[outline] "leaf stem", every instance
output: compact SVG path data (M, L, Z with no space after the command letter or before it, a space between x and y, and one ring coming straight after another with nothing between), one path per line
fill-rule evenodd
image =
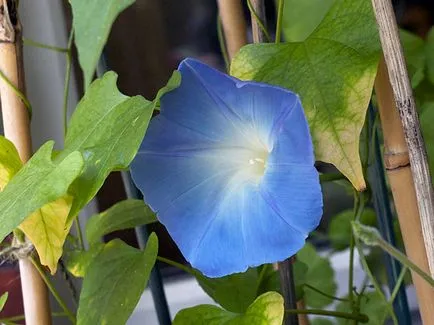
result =
M350 238L350 243L349 266L348 287L349 300L352 308L354 307L354 295L353 291L354 283L354 257L355 243L354 236L351 231ZM353 220L357 220L357 216L359 209L360 199L355 189L354 191L354 213Z
M176 262L166 258L159 256L157 256L157 260L167 264L173 266L190 274L194 276L196 276L197 275L193 269L180 263Z
M83 235L80 223L79 216L78 216L74 219L73 223L74 222L76 230L79 243L81 250L85 250Z
M269 41L270 43L270 36L263 22L254 9L252 5L251 0L247 0L247 5L249 10L253 16L258 25L263 33L268 43Z
M224 36L222 23L220 15L218 15L217 20L217 31L218 39L220 47L221 52L225 63L226 71L229 71L230 65L229 57L228 54L225 40Z
M68 52L68 48L63 48L55 46L48 45L26 38L23 37L23 44L26 45L49 50L61 53L66 53Z
M434 279L431 277L405 256L405 255L382 239L383 238L378 238L378 246L381 248L400 262L404 265L412 270L422 277L422 278L432 286L434 287Z
M325 297L335 300L339 301L348 302L348 299L336 297L337 296L330 295L310 285L306 283L305 282L304 286L309 289L318 293L319 294L323 295Z
M382 292L380 284L378 283L370 269L365 256L362 248L358 239L355 236L353 232L353 237L355 240L355 244L359 254L361 262L365 271L371 282L375 288L376 291L380 296L383 301L387 303L388 309L389 312L394 322L394 324L398 324L393 308L389 305L387 300L383 292Z
M396 297L399 292L399 290L405 278L405 276L408 270L408 267L404 266L401 271L399 276L397 280L389 301L389 304L391 307Z
M52 283L45 272L42 268L40 264L36 261L34 257L30 257L30 260L34 266L41 276L51 293L65 313L65 316L73 323L71 324L76 324L76 318L74 314L69 309L66 304L61 297L57 290Z
M68 116L68 105L69 91L70 81L72 66L72 57L71 52L72 44L74 36L74 31L75 30L71 29L68 41L66 56L66 68L64 84L63 101L63 115L64 133L65 137L67 132Z
M363 314L355 314L342 312L325 310L317 309L297 309L293 310L285 310L285 313L290 314L296 314L317 315L328 316L358 321L362 323L367 323L369 320L368 316L367 316Z
M32 107L30 103L24 94L10 81L4 73L0 70L0 78L14 91L17 96L21 99L28 110L30 119L31 119L32 115Z
M281 35L283 18L283 14L284 10L285 0L279 0L278 7L278 13L276 29L275 43L277 44L281 42Z
M9 322L13 322L25 320L25 315L18 315L20 316L16 316L0 319L0 324ZM51 316L54 317L66 317L67 315L68 314L61 312L57 312L59 313L51 313Z

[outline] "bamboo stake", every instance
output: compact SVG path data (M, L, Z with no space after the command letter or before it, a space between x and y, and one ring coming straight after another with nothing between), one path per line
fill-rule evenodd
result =
M266 40L266 36L263 29L262 29L257 20L257 17L260 19L260 20L264 25L266 28L266 21L265 8L264 1L262 0L250 0L252 5L253 11L257 14L256 18L254 14L251 15L252 19L252 29L253 39L254 43L264 43Z
M24 77L22 57L22 42L21 27L18 20L15 1L0 0L0 70L9 81L19 90L24 93ZM29 115L28 110L11 86L2 79L0 81L0 96L2 111L5 136L14 143L23 162L25 162L31 157L31 145ZM21 259L19 262L24 305L26 322L27 325L51 325L51 315L49 306L47 289L37 270L33 266L29 259Z
M428 262L430 274L434 277L434 194L424 141L422 136L414 99L409 79L402 48L399 37L398 29L392 5L390 0L372 0L373 5L379 28L381 41L390 82L396 106L399 111L400 117L409 154L410 167L412 172L422 230Z
M227 47L227 51L230 59L234 57L241 47L247 44L246 23L244 17L242 4L240 0L218 0L219 15L221 19L226 43Z
M394 200L405 247L408 257L424 271L429 273L429 266L422 234L422 227L419 215L416 193L411 172L410 165L409 155L401 123L400 117L395 105L391 84L390 84L384 59L382 59L380 63L375 84L375 91L377 96L379 112L384 136L384 161ZM427 325L434 324L434 308L431 307L434 300L434 289L428 284L416 273L412 272L412 276L419 302L420 311L423 322Z
M299 325L308 325L310 324L309 319L307 314L300 314L299 313L298 318ZM304 300L301 300L297 302L297 309L301 310L305 310L306 309L306 305Z

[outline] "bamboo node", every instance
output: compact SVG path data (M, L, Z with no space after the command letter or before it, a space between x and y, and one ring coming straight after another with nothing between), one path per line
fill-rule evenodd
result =
M410 163L409 154L406 150L406 152L386 152L384 155L384 162L386 170L391 171L410 166Z
M18 25L18 21L16 4L16 0L0 0L0 42L11 43L15 43L16 37L16 30L19 26Z

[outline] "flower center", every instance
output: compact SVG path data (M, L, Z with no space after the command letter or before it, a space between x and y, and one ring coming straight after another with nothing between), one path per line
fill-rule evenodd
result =
M248 166L250 174L256 181L260 181L261 177L265 174L267 160L268 156L268 152L264 151L256 151L258 152L254 152L252 158L248 158Z

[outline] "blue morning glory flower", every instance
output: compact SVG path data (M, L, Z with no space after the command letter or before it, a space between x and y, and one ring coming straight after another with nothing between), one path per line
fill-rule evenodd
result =
M318 174L315 168L312 141L299 97L288 90L265 84L253 82L244 82L215 70L196 60L186 58L179 67L182 78L180 87L166 94L161 100L161 113L151 121L144 140L131 167L133 180L143 193L145 200L156 213L190 264L209 277L218 277L244 271L249 267L281 261L291 256L303 247L307 234L318 226L322 213L322 196Z

